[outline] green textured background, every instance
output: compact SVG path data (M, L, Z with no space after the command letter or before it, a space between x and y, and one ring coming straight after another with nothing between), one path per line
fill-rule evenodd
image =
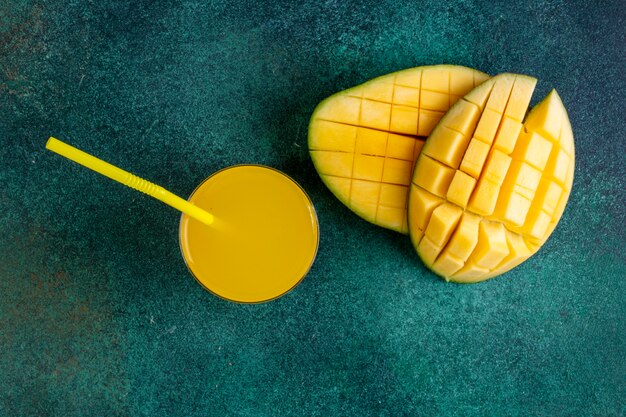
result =
M26 1L0 0L0 416L276 416L280 415L473 416L622 416L626 414L626 210L625 115L626 14L624 2L560 1L481 2L317 1ZM536 256L506 276L479 285L463 286L443 282L423 267L406 237L370 225L352 214L321 184L306 151L308 118L318 102L331 94L374 77L408 67L437 63L462 64L493 74L506 71L531 74L540 80L533 103L555 87L569 110L577 147L575 182L569 205L555 233ZM298 288L277 301L260 305L236 305L206 293L188 273L178 251L178 212L43 150L50 134L186 196L210 173L235 163L263 163L285 171L305 187L317 207L321 230L320 250L312 271Z

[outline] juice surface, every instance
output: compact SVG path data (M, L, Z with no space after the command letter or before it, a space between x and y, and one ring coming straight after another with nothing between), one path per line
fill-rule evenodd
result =
M188 201L214 214L216 222L209 227L186 215L182 215L179 234L181 250L188 267L196 279L208 290L223 298L233 301L250 303L267 301L282 295L298 284L308 271L316 255L319 235L317 219L313 205L300 186L283 173L268 167L256 165L239 165L222 170L207 178L192 194Z

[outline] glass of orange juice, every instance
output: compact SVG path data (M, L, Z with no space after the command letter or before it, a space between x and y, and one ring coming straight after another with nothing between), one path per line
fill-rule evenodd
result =
M292 290L307 274L316 256L319 239L319 228L316 213L311 200L300 186L284 173L264 165L236 165L216 172L201 183L189 197L189 202L213 214L216 220L210 227L186 214L181 215L179 238L182 255L190 272L203 287L214 294L228 300L243 303L257 303L272 300Z
M109 178L157 199L183 212L179 228L180 247L183 257L191 273L204 288L224 299L244 303L257 303L272 300L284 294L296 286L308 272L316 256L319 239L319 229L316 213L312 203L302 188L288 176L275 169L260 165L238 165L223 169L210 176L197 187L188 200L181 198L165 189L59 140L50 136L45 148Z

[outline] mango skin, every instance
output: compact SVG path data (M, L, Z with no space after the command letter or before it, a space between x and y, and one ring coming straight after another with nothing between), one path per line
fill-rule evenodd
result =
M312 161L322 180L338 199L359 216L376 225L407 234L409 229L407 211L409 187L414 166L426 138L449 108L472 89L489 78L485 73L465 67L449 65L438 65L412 68L382 76L334 95L321 102L313 113L309 125L308 144Z
M567 112L558 94L553 90L524 118L536 81L533 77L511 74L501 74L485 82L456 103L440 121L427 140L417 161L411 184L408 209L410 237L418 255L429 268L446 280L461 283L475 283L495 277L510 270L536 253L549 237L558 223L565 209L573 183L575 156L574 139Z

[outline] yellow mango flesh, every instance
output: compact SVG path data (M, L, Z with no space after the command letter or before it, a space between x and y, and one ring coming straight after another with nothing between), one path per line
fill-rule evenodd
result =
M501 74L483 83L457 102L441 120L426 142L416 163L411 185L408 207L409 229L413 245L427 266L447 280L466 283L483 281L508 271L534 254L549 237L562 215L572 187L574 168L574 140L567 113L558 95L554 90L524 118L537 80L528 76L509 74Z
M386 75L334 95L320 103L313 113L309 127L309 151L314 164L323 181L339 200L364 219L377 225L403 233L408 233L407 209L409 188L415 163L426 138L445 113L452 105L478 85L489 78L486 74L463 66L441 65L412 68ZM455 126L462 132L471 128L472 122L465 119L465 113L461 112Z

